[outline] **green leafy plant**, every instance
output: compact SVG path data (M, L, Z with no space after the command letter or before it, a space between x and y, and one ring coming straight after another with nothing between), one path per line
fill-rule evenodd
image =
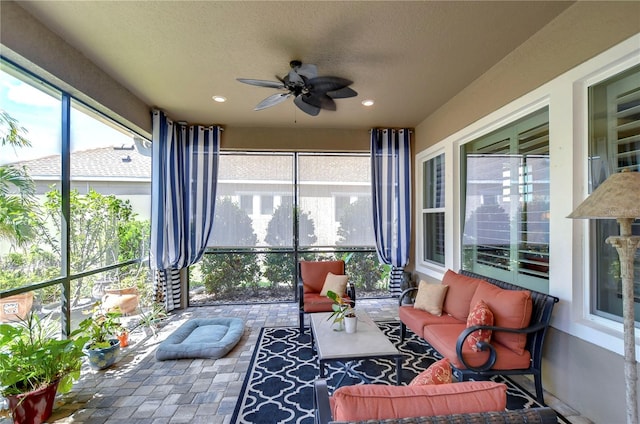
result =
M144 328L148 328L152 333L155 337L158 325L163 319L167 318L167 314L163 305L159 303L153 302L149 308L140 308L140 318L128 331L132 331L140 327Z
M97 302L94 306L92 316L84 320L80 325L89 337L87 347L88 350L108 348L111 346L110 340L114 338L123 331L123 327L120 322L121 313L117 311L110 311L106 312L101 309L101 302Z
M55 336L59 329L49 316L41 318L34 312L30 312L25 319L12 324L6 323L0 324L0 390L3 396L11 396L30 392L48 386L59 379L58 392L63 393L68 392L80 376L80 371L84 354L82 348L89 338L82 328L76 330L66 339L60 339Z
M352 306L350 301L345 299L341 296L334 292L330 290L327 293L327 297L331 299L334 303L332 305L332 312L328 319L329 320L333 319L333 323L341 323L345 317L355 317L355 311Z

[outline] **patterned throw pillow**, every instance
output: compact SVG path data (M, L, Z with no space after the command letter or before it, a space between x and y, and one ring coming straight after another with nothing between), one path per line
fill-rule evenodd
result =
M467 321L467 328L476 325L487 325L492 326L494 323L494 315L487 305L483 300L479 300L470 312ZM474 352L480 351L476 345L476 343L482 341L488 343L491 341L492 330L481 329L474 332L469 335L466 340Z
M435 362L413 379L409 384L409 386L416 385L432 385L452 383L452 373L450 363L446 357L440 360Z

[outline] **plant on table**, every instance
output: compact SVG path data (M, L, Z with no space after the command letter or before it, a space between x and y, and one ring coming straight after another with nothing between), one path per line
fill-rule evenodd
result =
M350 300L345 298L330 290L327 293L327 297L331 299L334 303L332 305L332 312L328 318L328 320L333 319L333 322L337 324L342 325L345 317L356 317L355 311Z

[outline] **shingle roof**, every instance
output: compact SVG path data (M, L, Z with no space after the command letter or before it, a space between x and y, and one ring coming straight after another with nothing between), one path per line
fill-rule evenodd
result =
M131 179L151 179L151 157L140 154L136 149L106 147L75 152L71 153L71 176L76 179L110 178ZM219 173L219 179L224 180L256 181L265 180L292 180L292 166L290 157L275 155L260 155L258 162L255 155L232 155L223 156ZM370 182L369 161L357 156L336 156L337 163L328 160L323 156L318 157L304 155L301 160L303 164L300 177L301 181L327 181L360 182L365 183ZM10 165L27 167L32 178L36 180L51 177L58 177L61 173L60 155L53 155L32 160L17 162Z
M71 178L112 178L135 179L151 179L151 157L141 155L136 149L106 147L75 152L71 153ZM33 179L59 176L61 172L61 161L59 155L53 155L32 160L12 163L16 166L25 166L29 169L29 173Z

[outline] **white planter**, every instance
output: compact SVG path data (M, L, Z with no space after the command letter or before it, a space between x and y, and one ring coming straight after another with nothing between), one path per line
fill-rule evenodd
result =
M357 330L357 317L345 317L344 320L345 329L346 333L355 333Z

